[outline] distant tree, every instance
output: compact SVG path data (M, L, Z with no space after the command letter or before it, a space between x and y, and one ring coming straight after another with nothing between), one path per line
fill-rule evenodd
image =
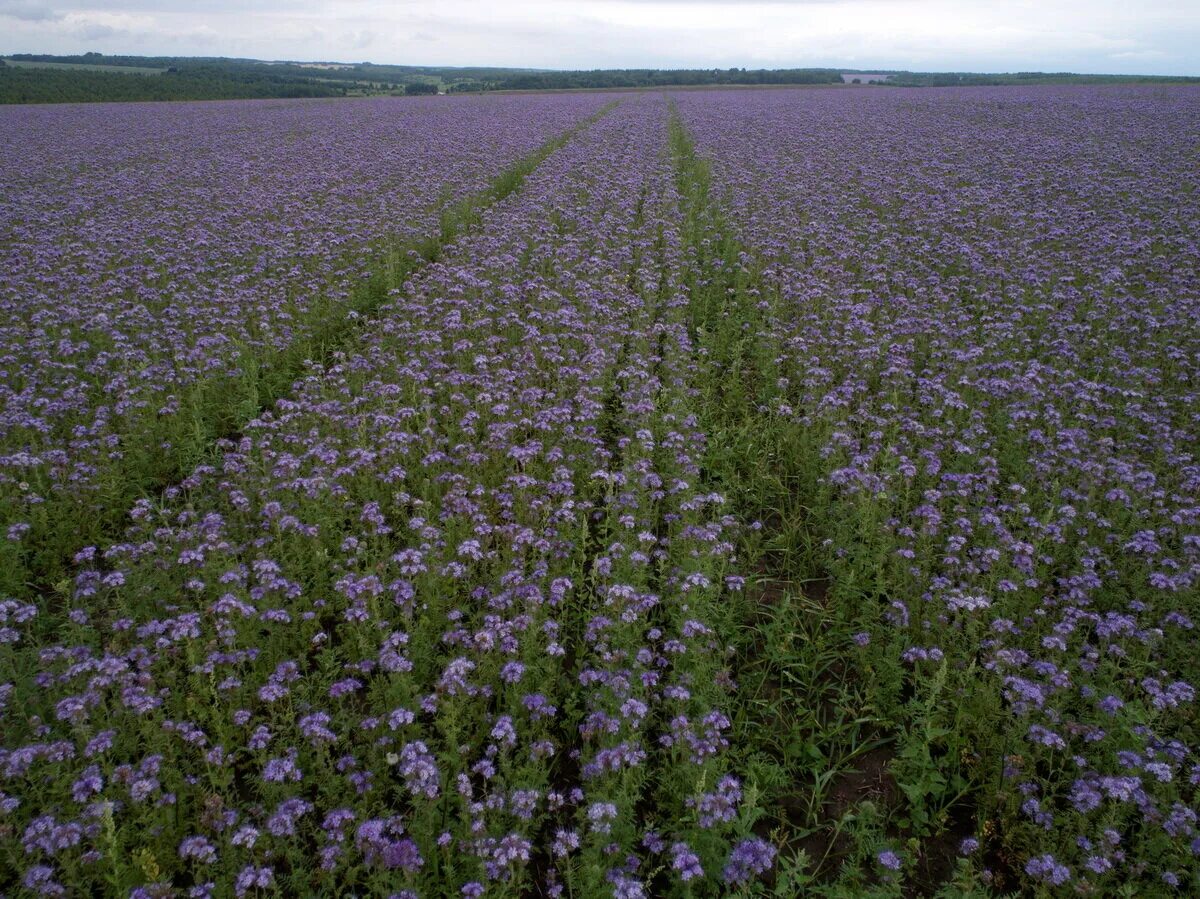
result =
M435 84L419 82L405 84L404 93L409 96L416 95L432 95L438 93L438 88Z

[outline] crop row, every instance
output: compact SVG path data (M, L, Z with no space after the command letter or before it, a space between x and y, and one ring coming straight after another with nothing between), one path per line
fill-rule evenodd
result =
M888 770L898 793L889 827L896 844L862 875L860 890L917 876L927 838L961 837L963 887L972 890L1196 891L1200 852L1195 620L1200 608L1200 395L1200 189L1191 135L1200 124L1200 95L1191 91L1042 89L935 93L688 94L677 103L711 179L714 233L723 235L729 295L696 307L696 326L711 337L718 381L748 422L739 448L744 484L776 479L778 507L806 575L828 577L830 604L855 641L848 653L892 755ZM756 458L750 440L778 451Z
M741 583L732 568L732 523L699 472L705 439L698 426L675 187L661 98L627 100L546 159L519 191L481 214L480 224L390 295L354 347L311 370L292 392L158 502L138 502L127 540L80 551L72 596L61 606L6 603L0 850L25 888L50 895L63 889L147 895L343 894L354 889L402 895L611 895L630 897L736 890L771 866L774 849L751 834L753 802L727 762L731 676L721 632Z

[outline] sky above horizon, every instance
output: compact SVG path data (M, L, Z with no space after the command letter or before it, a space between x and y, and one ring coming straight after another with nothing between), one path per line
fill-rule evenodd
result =
M1183 0L754 0L745 3L728 0L378 0L186 0L0 0L0 54L101 52L109 54L207 56L424 65L503 66L540 68L823 67L933 71L1069 71L1090 73L1200 75L1200 3Z

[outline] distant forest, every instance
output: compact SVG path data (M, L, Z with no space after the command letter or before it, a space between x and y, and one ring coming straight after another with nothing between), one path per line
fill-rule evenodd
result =
M220 99L341 96L344 91L314 82L289 80L266 74L232 75L218 68L199 66L185 73L136 74L6 66L0 70L0 103L41 103Z
M19 54L0 61L0 103L31 103L325 97L401 93L438 92L442 79L416 67L378 67L366 64L336 68L320 68L299 64L271 64L253 60L85 55L67 56ZM494 70L481 70L490 77Z
M17 54L0 61L0 103L31 103L322 97L479 92L506 90L634 89L679 86L839 84L858 73L835 69L641 69L562 71L469 67L397 66L366 63L300 63L218 58L114 56L89 53L75 56ZM1055 83L1200 82L1200 78L1032 73L998 74L892 72L873 70L891 77L882 86L916 86L921 87Z
M677 69L673 70L643 69L532 72L511 74L482 87L493 90L538 90L648 88L673 86L739 85L833 84L842 82L841 70L811 69L749 70L734 69ZM459 90L480 89L467 83L454 86Z

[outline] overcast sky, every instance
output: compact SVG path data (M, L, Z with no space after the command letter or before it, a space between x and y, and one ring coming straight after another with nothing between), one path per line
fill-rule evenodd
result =
M837 67L975 71L1056 70L1109 73L1200 74L1200 0L761 0L752 3L727 0L453 0L295 0L0 0L0 53L26 52L238 56L268 59L365 61L401 64L482 65L558 68L627 67Z

